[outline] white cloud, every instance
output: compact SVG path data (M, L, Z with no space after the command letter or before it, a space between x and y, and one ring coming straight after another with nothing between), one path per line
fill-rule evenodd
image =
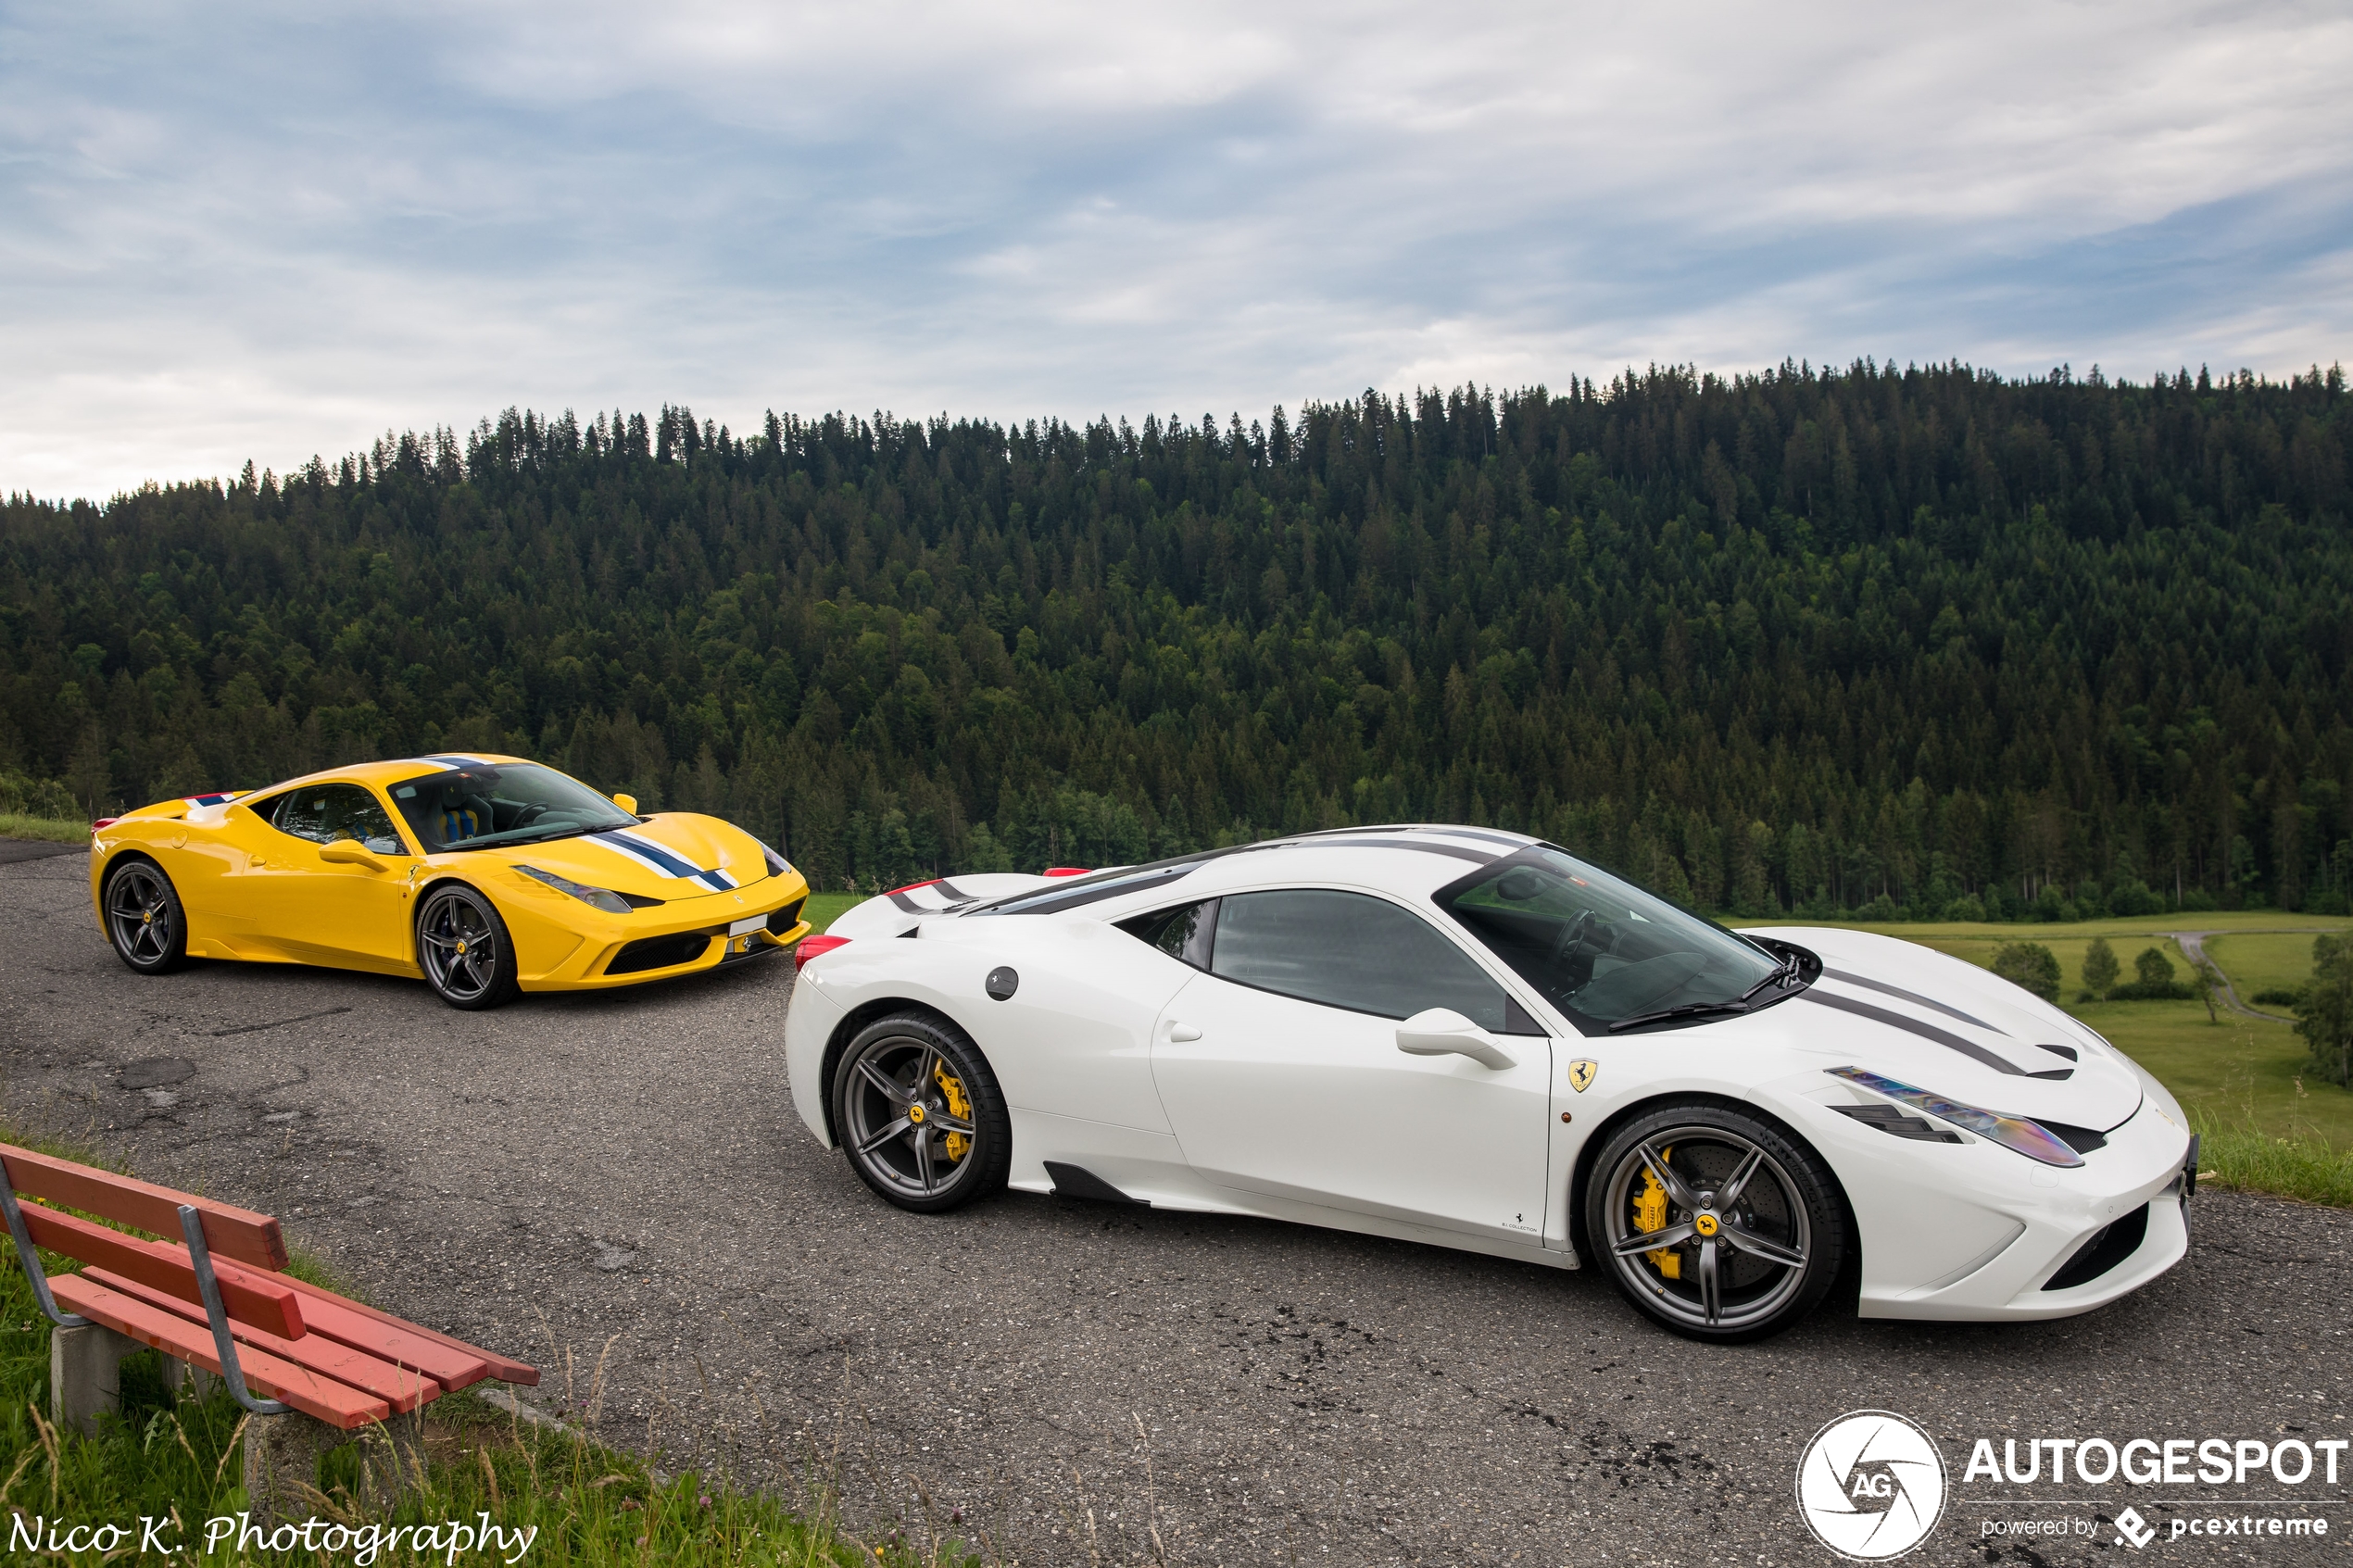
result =
M101 495L139 482L334 455L387 428L465 422L509 404L635 408L678 398L743 427L767 407L1019 416L1238 408L1466 379L1510 385L1660 359L1736 370L1798 357L1965 358L2014 371L2098 360L2120 374L2203 360L2284 371L2353 348L2353 19L2331 5L2003 4L1941 12L1875 6L1200 4L1176 9L1048 3L628 6L585 1L377 13L253 6L196 13L17 6L0 23L0 487Z

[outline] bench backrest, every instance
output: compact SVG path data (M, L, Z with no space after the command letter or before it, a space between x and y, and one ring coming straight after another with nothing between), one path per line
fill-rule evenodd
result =
M283 1270L289 1261L279 1223L274 1218L101 1170L11 1146L0 1145L0 1162L16 1192L169 1237L181 1236L180 1205L192 1205L201 1212L207 1246L214 1255L271 1271Z
M301 1338L306 1333L297 1294L283 1280L254 1270L276 1271L287 1261L282 1233L276 1219L12 1146L0 1145L0 1165L15 1192L170 1237L182 1235L179 1206L193 1206L200 1215L207 1249L212 1253L223 1310L231 1318L285 1338ZM20 1206L28 1232L36 1245L87 1264L100 1266L194 1304L203 1305L195 1268L184 1246L145 1241L36 1203Z

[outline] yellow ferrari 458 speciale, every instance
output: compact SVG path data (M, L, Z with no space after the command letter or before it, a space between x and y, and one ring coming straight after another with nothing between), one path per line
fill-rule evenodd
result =
M166 972L193 957L313 964L424 978L449 1005L469 1010L498 1006L522 990L584 989L638 984L747 961L788 947L806 934L804 876L756 838L717 818L677 811L639 818L631 797L606 797L558 771L517 758L443 754L328 770L262 790L194 797L153 805L94 826L90 884L100 925L125 963L141 973Z

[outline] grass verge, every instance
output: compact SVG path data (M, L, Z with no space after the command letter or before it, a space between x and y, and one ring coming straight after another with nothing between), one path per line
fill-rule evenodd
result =
M66 821L12 813L0 813L0 837L63 844L86 844L92 835L88 822Z
M123 1362L120 1417L103 1417L94 1436L57 1430L47 1421L51 1330L12 1254L0 1268L0 1533L47 1524L126 1526L129 1545L112 1557L157 1561L138 1552L142 1517L156 1521L169 1563L354 1562L371 1540L371 1566L499 1562L586 1568L649 1562L699 1568L756 1564L762 1568L967 1568L975 1562L950 1538L917 1549L904 1535L873 1549L841 1529L818 1456L811 1455L806 1510L796 1511L779 1498L696 1472L665 1474L647 1459L601 1446L570 1425L529 1422L467 1389L428 1405L422 1477L393 1514L375 1516L352 1501L345 1453L328 1454L314 1517L326 1525L359 1531L341 1551L238 1549L233 1535L208 1549L208 1524L246 1511L241 1443L249 1419L220 1389L202 1399L179 1396L164 1383L162 1358L146 1350ZM455 1524L477 1529L484 1514L504 1533L504 1549L456 1551ZM8 1559L97 1565L107 1552L38 1549L25 1556L19 1537ZM16 1143L92 1163L113 1162L0 1129ZM44 1253L51 1273L70 1264ZM414 1528L431 1527L421 1545Z

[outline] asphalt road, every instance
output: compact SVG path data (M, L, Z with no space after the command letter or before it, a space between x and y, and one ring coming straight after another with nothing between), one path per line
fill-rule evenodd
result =
M119 966L91 922L79 856L0 864L0 1090L10 1118L115 1150L147 1176L279 1213L291 1236L385 1307L552 1368L535 1399L590 1414L602 1436L792 1491L816 1468L837 1471L850 1517L868 1527L960 1532L1015 1563L1778 1563L1823 1562L1792 1500L1799 1453L1825 1421L1858 1407L1901 1411L1937 1434L1959 1498L2032 1497L2032 1506L1955 1501L1919 1562L2080 1562L2133 1556L2097 1519L2131 1501L2162 1530L2200 1489L2035 1488L1962 1481L1974 1437L2347 1436L2346 1301L2353 1298L2353 1215L2225 1194L2200 1195L2192 1259L2137 1298L2076 1321L2006 1327L1894 1325L1824 1314L1764 1346L1703 1349L1646 1327L1600 1278L1311 1230L1017 1196L928 1220L886 1209L801 1130L789 1107L779 1038L791 980L785 964L610 997L531 998L488 1016L451 1012L416 983L224 963L149 980ZM2353 1486L2262 1485L2211 1495L2325 1500L2332 1539L2186 1539L2148 1549L2176 1561L2315 1562L2345 1556ZM2068 1516L2099 1529L2095 1537L1985 1543L1984 1520Z

